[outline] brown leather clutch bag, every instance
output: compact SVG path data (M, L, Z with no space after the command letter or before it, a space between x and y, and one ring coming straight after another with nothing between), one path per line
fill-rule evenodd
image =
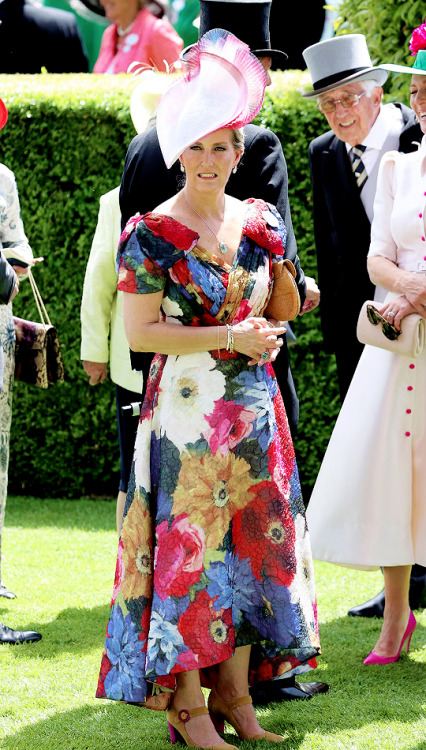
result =
M293 263L289 260L284 260L272 265L273 276L273 287L272 292L266 307L263 313L265 317L288 321L293 319L300 313L300 297L297 285L295 281L296 271Z

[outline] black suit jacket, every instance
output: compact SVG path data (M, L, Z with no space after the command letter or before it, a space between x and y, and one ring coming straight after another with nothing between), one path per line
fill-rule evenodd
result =
M267 129L252 125L244 127L245 139L245 151L236 173L231 175L226 190L228 194L242 200L252 197L260 198L276 206L283 218L288 232L286 248L286 255L296 266L296 278L302 302L305 298L305 288L304 275L300 267L292 224L288 198L288 181L287 168L281 145L277 136ZM178 163L174 164L170 170L166 168L159 145L155 127L134 138L129 147L126 157L120 193L120 202L123 226L136 212L146 213L169 198L179 190L182 176ZM291 373L287 348L285 343L275 364L276 375L284 400L291 429L295 430L298 419L298 401ZM141 359L132 360L137 369L141 369ZM146 364L143 368L146 383Z
M374 288L368 276L366 258L369 249L371 225L364 209L351 167L345 144L330 131L315 139L310 145L309 154L313 192L314 226L318 268L318 280L321 291L320 313L325 347L327 351L336 353L339 379L343 396L349 384L363 347L356 338L356 325L360 308L366 299L372 299ZM404 124L400 135L399 152L410 152L415 150L422 137L419 125L415 124L413 111L403 105L397 104L401 108Z
M0 4L0 73L26 73L33 74L40 73L43 66L50 73L88 72L88 61L85 53L81 36L75 16L70 12L44 7L38 7L24 0L4 0Z

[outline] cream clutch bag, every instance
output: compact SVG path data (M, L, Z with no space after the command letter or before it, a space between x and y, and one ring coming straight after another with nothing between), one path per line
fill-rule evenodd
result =
M357 338L361 343L385 349L398 354L402 354L411 358L416 358L423 350L425 343L425 319L420 315L416 313L406 316L401 323L401 332L398 337L394 338L394 327L377 313L375 301L368 300L362 305L357 326ZM372 322L372 318L378 321Z

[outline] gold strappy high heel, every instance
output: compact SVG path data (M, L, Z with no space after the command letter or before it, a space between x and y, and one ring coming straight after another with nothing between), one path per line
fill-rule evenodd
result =
M238 748L229 744L224 741L213 746L204 746L196 745L189 736L185 727L186 723L192 719L198 716L209 713L208 709L204 706L198 708L189 710L183 709L179 711L172 707L167 710L167 719L169 728L171 744L175 744L177 741L181 741L190 747L203 748L206 750L238 750Z
M234 728L240 738L244 740L265 740L269 742L276 743L286 742L283 736L266 731L254 734L249 734L243 730L232 712L234 708L244 705L252 703L252 698L248 695L232 701L226 702L220 697L214 688L210 692L208 703L208 708L214 725L218 733L223 733L225 720Z

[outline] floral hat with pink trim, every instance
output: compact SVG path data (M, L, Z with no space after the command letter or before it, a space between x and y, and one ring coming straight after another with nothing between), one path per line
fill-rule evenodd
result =
M424 23L422 24L413 31L409 46L412 56L416 57L415 61L413 66L404 66L392 64L382 64L379 67L392 72L399 73L407 73L419 75L426 75L426 18Z

